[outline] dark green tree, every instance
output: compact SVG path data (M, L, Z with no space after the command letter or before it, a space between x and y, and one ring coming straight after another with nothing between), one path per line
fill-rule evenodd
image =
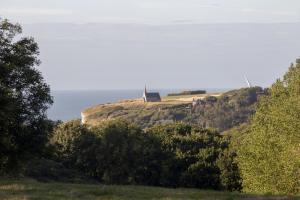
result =
M107 183L114 183L119 184L124 183L128 183L128 178L130 171L129 164L130 166L129 155L130 149L129 142L129 138L131 133L135 129L131 129L129 124L125 122L121 121L114 121L103 124L99 129L98 134L101 135L101 145L99 151L98 149L99 154L97 156L98 161L102 165L104 170L102 179Z
M0 20L0 135L0 170L5 171L5 169L13 170L14 169L19 169L22 162L27 159L29 155L39 154L44 145L47 141L47 133L44 132L46 115L45 112L52 103L49 86L45 82L40 72L34 67L40 64L38 57L39 52L37 43L31 38L21 36L22 30L20 25L11 23L7 20Z
M221 152L217 161L217 166L219 167L220 171L220 180L222 188L223 189L229 191L241 191L242 187L242 180L239 172L238 165L235 159L236 157L236 152L232 151L232 149L225 149L225 150Z
M148 132L155 135L161 139L162 149L167 158L162 162L160 178L160 185L167 186L173 186L177 187L179 186L192 187L216 189L220 189L220 178L219 180L220 171L216 163L217 160L220 153L226 146L223 142L220 135L214 130L198 128L184 123L172 123L174 124L163 125L159 125L149 129Z
M50 141L51 145L53 145L55 149L57 159L62 162L67 166L73 166L74 164L75 151L77 147L75 144L75 141L82 136L85 135L89 134L90 132L87 127L81 124L80 120L73 120L68 122L60 124L56 127L51 137Z

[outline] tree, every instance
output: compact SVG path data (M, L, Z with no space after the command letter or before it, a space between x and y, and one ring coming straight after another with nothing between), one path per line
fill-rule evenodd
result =
M235 160L236 156L236 153L230 148L231 149L226 149L220 153L219 157L217 161L217 164L220 170L220 180L222 187L222 189L229 191L240 191L242 188L242 182L239 171L238 166L238 165Z
M58 160L59 160L65 164L66 166L70 166L74 164L76 145L75 146L75 141L82 136L85 135L89 134L90 132L87 128L87 127L81 124L80 120L71 120L71 121L64 123L61 124L56 127L51 137L50 142L55 148L55 150Z
M35 154L39 153L47 140L47 132L44 131L46 116L46 110L52 103L52 99L50 95L50 88L45 82L40 72L34 67L41 64L37 57L39 53L38 46L33 38L25 37L20 38L22 31L21 25L11 23L7 20L0 20L0 135L0 171L7 169L11 170L15 168L19 168L22 162L27 159L29 155Z
M236 163L232 161L234 157L233 153L227 153L228 141L223 139L221 135L213 130L201 128L182 123L175 123L164 125L157 125L144 131L135 125L122 120L110 120L99 123L97 126L86 126L81 124L79 120L64 123L58 126L53 135L51 141L55 147L59 161L64 164L67 168L77 170L86 176L94 178L102 182L112 184L137 184L174 187L192 187L216 189L239 190L239 175ZM44 168L39 168L32 173L35 174L46 169ZM57 177L54 173L50 171L48 176Z
M107 183L111 183L120 184L128 183L128 178L130 171L130 165L129 156L131 147L129 145L130 135L134 129L131 129L129 124L123 121L112 121L104 124L100 128L98 134L101 135L101 145L98 151L97 159L103 168L104 170L102 179Z
M121 120L112 120L101 124L97 127L94 127L92 130L97 137L98 145L89 145L90 147L94 146L96 148L81 148L78 158L85 156L87 162L96 167L97 176L104 182L112 184L134 184L157 185L159 181L160 163L162 159L161 152L161 145L159 140L152 135L145 133L137 126ZM89 159L89 152L92 152L94 159Z
M282 194L296 194L300 192L300 138L300 61L298 58L296 65L292 64L288 71L284 76L282 80L278 80L274 83L269 91L270 94L260 100L257 110L251 122L247 133L242 137L238 151L237 158L243 181L243 187L245 191L250 192Z
M160 178L160 185L165 186L179 186L192 187L216 189L220 189L220 182L219 178L220 172L216 162L220 153L227 146L223 142L221 136L216 131L208 129L204 129L182 123L175 123L171 124L154 126L147 131L150 133L156 135L161 139L162 149L167 158L162 162Z

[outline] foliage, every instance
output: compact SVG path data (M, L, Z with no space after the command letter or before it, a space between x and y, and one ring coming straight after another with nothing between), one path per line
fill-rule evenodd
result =
M71 165L69 164L75 161L73 161L76 148L75 143L75 142L80 136L84 135L88 135L90 132L87 127L81 124L80 120L73 120L66 123L59 124L55 129L51 137L50 142L50 143L55 149L56 154L59 159L57 160L63 161L65 165Z
M238 162L243 180L243 186L245 191L264 193L270 192L276 194L282 193L285 194L296 194L300 192L300 159L299 155L300 131L300 102L300 62L298 61L296 65L292 65L282 80L277 80L272 86L270 90L270 95L261 99L259 103L258 108L250 124L249 131L242 138L240 142L240 148L238 148Z
M58 126L51 141L57 146L59 159L68 164L69 168L77 169L86 175L94 178L105 183L114 184L137 184L161 186L210 188L219 189L221 188L234 190L233 186L221 187L220 176L223 173L218 166L216 162L227 162L226 170L236 170L230 166L231 160L226 157L220 160L219 157L221 152L227 148L227 143L216 131L194 127L183 123L176 123L172 124L155 126L144 131L136 126L124 121L114 120L105 122L97 126L88 128L77 122L72 121ZM223 184L230 184L235 177L232 176L230 180Z
M61 162L58 162L53 160L42 158L39 158L35 159L31 159L29 163L28 161L25 168L25 176L33 178L39 181L51 181L72 182L81 182L85 180L85 177L83 176L77 171L73 169L69 169L64 166Z
M242 179L241 179L239 170L238 165L235 159L236 157L236 153L230 149L225 149L225 150L221 152L217 161L217 165L219 168L221 173L220 174L220 179L223 190L224 189L228 191L241 191L242 187Z
M8 171L15 171L21 169L24 161L26 161L29 156L33 155L40 154L47 141L48 129L49 124L46 120L45 110L52 104L49 87L45 82L40 72L34 67L40 63L37 57L39 53L37 44L32 38L24 37L20 37L22 30L20 25L10 23L9 21L0 19L0 135L0 172L4 173Z
M152 171L151 168L156 169L161 165L155 160L159 159L160 153L160 147L158 141L135 126L122 121L109 121L96 127L88 129L79 123L69 122L60 126L54 134L52 140L58 148L58 154L61 160L69 158L68 160L71 166L75 167L89 176L108 183L121 184L129 183L142 184L156 184L158 175L156 171Z
M152 134L158 135L162 142L162 149L169 155L164 167L166 168L161 175L161 184L167 186L182 186L189 187L210 188L219 189L219 170L216 165L216 161L223 145L220 135L215 131L193 127L189 125L181 123L177 123L173 124L156 126L148 130Z
M258 100L260 96L265 94L267 92L259 87L254 87L252 88L245 88L237 90L233 90L226 93L219 97L209 97L200 102L193 110L193 118L190 119L191 123L200 125L204 127L211 127L218 128L219 131L224 131L243 123L247 122L250 116L254 113L255 109L255 104Z

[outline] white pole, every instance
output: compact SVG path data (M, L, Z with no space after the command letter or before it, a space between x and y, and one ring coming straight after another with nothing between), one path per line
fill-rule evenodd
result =
M247 77L244 75L245 80L249 88L253 87L252 86Z

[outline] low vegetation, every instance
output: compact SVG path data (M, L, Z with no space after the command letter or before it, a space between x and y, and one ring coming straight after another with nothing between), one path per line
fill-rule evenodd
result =
M0 199L5 200L28 199L28 200L35 199L60 200L86 200L90 199L97 200L151 200L155 199L160 200L179 200L183 199L188 200L243 200L296 200L300 198L291 196L269 196L271 195L262 196L223 192L205 190L189 189L178 188L176 189L155 187L135 186L119 186L92 184L77 184L55 183L54 182L48 183L43 183L28 179L24 180L0 180Z
M135 184L174 187L186 187L216 189L237 190L241 190L241 182L237 169L235 172L231 167L235 165L230 163L232 160L227 159L222 153L228 146L228 141L224 140L218 132L181 123L155 126L146 130L143 130L136 126L123 121L109 121L97 126L89 127L81 125L79 121L72 121L67 123L59 125L54 132L51 142L54 147L57 156L56 160L68 168L76 170L100 182L108 184ZM44 172L35 178L42 178L46 179ZM222 165L223 161L230 165ZM233 170L235 173L228 173Z
M206 91L204 90L193 90L189 91L184 91L177 93L170 93L166 96L175 96L190 95L195 95L202 94L206 94Z

